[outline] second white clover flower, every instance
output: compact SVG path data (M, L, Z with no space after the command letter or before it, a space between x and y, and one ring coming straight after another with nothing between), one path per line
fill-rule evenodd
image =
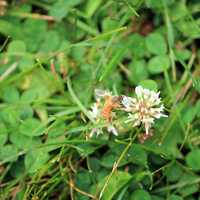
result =
M133 126L134 127L138 126L142 124L143 124L145 128L145 135L149 135L150 128L151 128L153 124L155 119L157 119L161 117L166 117L168 116L163 113L164 109L164 106L165 105L161 104L161 99L159 96L160 93L158 91L157 93L153 91L146 89L141 86L137 86L135 89L136 98L126 97L125 96L122 102L125 111L128 112L128 118L126 121L126 123L132 122Z

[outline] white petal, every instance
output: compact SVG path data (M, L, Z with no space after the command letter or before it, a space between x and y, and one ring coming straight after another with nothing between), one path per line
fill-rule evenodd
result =
M90 114L92 118L97 119L99 117L100 113L97 103L94 103L92 107L91 106L91 111L89 111Z
M95 134L97 136L103 133L102 130L103 129L98 128L94 128L91 130L90 137L91 137Z
M161 117L167 117L169 116L165 114L161 114Z
M143 90L142 86L138 86L135 88L135 92L138 98L141 98L143 94Z
M103 97L108 96L112 96L112 93L111 92L107 90L95 89L95 99L99 100L100 99Z
M107 128L108 132L110 132L116 136L118 136L118 134L117 130L113 125L109 125Z
M125 122L125 123L129 123L130 122L135 121L135 118L133 114L128 113L128 118Z
M151 96L151 91L147 89L143 89L143 95L144 99L149 99Z
M122 101L122 103L125 107L129 107L132 103L131 98L126 96L123 96L122 99L121 103Z
M140 120L136 120L133 125L133 127L139 126L141 123L141 121Z
M146 123L145 125L145 129L146 135L149 135L149 130L151 126L150 124Z
M147 124L145 123L152 124L154 123L154 118L150 117L147 117L142 119L142 123Z
M133 127L138 126L141 124L141 121L139 116L138 113L132 114L129 113L128 119L124 122L127 123L133 122Z
M89 136L89 137L93 137L93 135L97 133L97 128L93 128L91 131L90 135Z
M164 111L165 108L163 104L160 106L160 110L163 111Z
M127 112L131 112L134 106L134 102L136 102L136 99L131 97L123 96L121 103L122 103L122 105L126 108L124 110Z

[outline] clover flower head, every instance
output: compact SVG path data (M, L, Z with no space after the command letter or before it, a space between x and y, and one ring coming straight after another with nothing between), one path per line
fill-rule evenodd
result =
M142 136L143 140L147 139L152 135L151 128L154 123L155 119L158 119L162 117L168 117L164 113L165 106L161 103L160 92L156 92L146 89L141 86L137 86L135 89L135 97L129 97L124 95L116 96L112 95L111 91L106 90L102 90L96 89L95 94L96 102L92 106L89 112L90 115L93 120L93 122L96 127L92 129L91 134L90 132L90 137L96 134L97 136L103 133L103 128L106 128L108 132L112 133L114 135L118 135L117 129L115 128L114 123L117 116L115 112L117 108L118 109L126 112L128 115L127 119L124 123L132 123L133 127L143 125L145 129L145 135Z
M114 97L110 91L106 90L104 90L106 91L97 89L95 91L95 95L96 101L91 107L91 111L90 109L89 113L91 117L94 121L94 124L98 126L101 122L105 124L105 126L104 126L110 134L111 133L117 136L118 134L117 130L112 123L112 121L108 121L106 120L104 115L105 109L105 98L110 97ZM90 137L92 137L95 133L97 136L103 133L103 128L96 127L94 128L93 128L90 134ZM113 118L115 115L115 113L112 113L112 110L110 114Z
M136 86L135 91L136 97L134 98L128 97L123 99L125 100L121 102L125 108L124 110L128 112L128 121L127 119L125 123L132 122L134 127L138 126L142 124L144 125L146 135L149 135L149 131L155 119L159 119L161 117L167 117L167 115L163 114L164 109L164 105L162 104L161 103L161 99L159 96L160 93L158 91L157 93L148 89L146 89L141 86Z

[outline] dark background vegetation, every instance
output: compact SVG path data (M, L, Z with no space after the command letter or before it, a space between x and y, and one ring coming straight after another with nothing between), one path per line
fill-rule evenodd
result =
M10 1L0 0L0 113L0 199L34 200L53 199L65 200L69 199L86 200L90 199L119 200L200 200L200 148L200 102L199 98L200 86L200 53L199 49L200 29L200 2L196 0L67 0L22 0ZM106 88L117 94L133 95L134 87L138 85L160 91L169 118L158 120L153 129L154 136L143 144L135 137L136 133L142 133L142 129L122 129L118 137L114 137L106 132L97 138L86 139L92 126L85 115L94 100L93 95L95 88Z

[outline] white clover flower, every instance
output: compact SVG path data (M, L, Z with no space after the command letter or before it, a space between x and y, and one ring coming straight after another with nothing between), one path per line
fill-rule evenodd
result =
M134 127L138 126L142 124L144 125L146 135L149 135L149 131L153 123L155 118L158 119L161 117L167 117L167 115L163 114L164 109L164 105L162 104L161 103L161 99L159 96L159 92L157 93L153 91L146 89L141 86L138 86L135 88L136 98L126 97L123 99L122 103L125 108L124 110L130 113L128 115L128 120L124 121L127 123L132 122Z
M105 127L109 133L113 133L112 134L117 136L118 134L117 129L113 126L111 121L107 121L105 118L105 102L103 103L101 100L105 101L104 96L105 97L113 97L111 93L112 92L100 90L95 90L95 94L97 102L95 102L91 107L91 111L90 109L89 113L91 117L94 121L94 124L98 126L100 122L105 123ZM98 128L96 127L92 129L90 135L88 136L92 137L94 134L98 136L99 135L103 133L103 126L102 128ZM110 115L115 116L114 113L111 112Z

